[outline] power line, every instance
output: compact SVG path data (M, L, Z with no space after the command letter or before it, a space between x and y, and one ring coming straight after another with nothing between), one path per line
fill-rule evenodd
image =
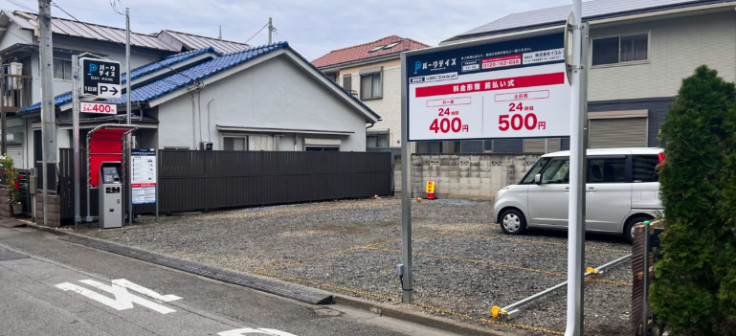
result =
M268 23L267 23L262 27L252 36L245 42L244 43L246 44L257 35L264 29L268 26Z
M57 8L76 21L80 23L89 29L95 32L106 40L113 43L118 43L108 38L107 38L97 30L92 28L89 24L78 19L70 13L65 10L58 5L54 2L51 2L52 5ZM196 85L199 81L183 73L164 64L159 64L165 67L177 74L181 75L193 81ZM152 62L160 63L160 60L155 60L148 57L144 55L139 55L142 57ZM160 79L178 87L178 84L174 82L166 80L165 78ZM130 81L131 74L126 73L126 80ZM126 94L130 94L128 91Z

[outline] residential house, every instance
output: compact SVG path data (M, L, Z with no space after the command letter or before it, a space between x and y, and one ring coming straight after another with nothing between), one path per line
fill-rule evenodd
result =
M23 77L6 78L2 94L2 109L9 115L40 100L40 89L38 16L34 13L2 10L0 14L0 62L4 74L19 75ZM53 92L60 93L70 91L72 87L71 76L71 55L87 52L125 64L125 48L126 34L125 29L53 17L52 21L54 69L53 77ZM131 55L130 62L133 69L160 60L164 57L184 51L199 49L203 46L213 46L217 52L232 52L249 48L247 44L207 37L165 30L155 34L144 34L131 32ZM33 148L33 126L25 124L22 119L10 118L7 125L7 151L21 167L33 167L33 157L27 150L23 150L23 144L31 144L26 148ZM61 138L60 146L69 146L70 142Z
M131 71L131 100L134 124L140 127L134 134L137 148L291 151L365 151L366 126L377 122L380 117L354 97L326 77L285 42L281 42L221 55L211 47L172 55L162 60ZM70 130L58 133L59 143L68 143L71 136L71 91L56 97L59 130ZM34 144L40 139L40 103L21 109L17 114L31 125L35 135ZM126 115L118 114L111 116L88 116L80 120L82 134L101 123L125 121ZM107 101L123 107L127 98L127 92L120 99Z
M131 120L139 129L134 132L135 146L139 148L170 148L244 150L276 150L365 151L365 126L375 124L381 117L326 77L285 42L252 48L243 44L165 30L155 35L139 35L137 53L141 65L131 72ZM123 45L111 39L119 29L110 27L95 26L75 21L54 21L54 51L63 46L55 42L67 38L78 44L67 50L66 56L88 51L118 60L124 49ZM40 103L20 108L9 120L8 133L18 133L23 140L17 145L20 167L33 167L41 160ZM67 87L55 85L57 117L57 147L71 147L72 95ZM102 123L125 123L125 102L128 95L126 91L121 99L107 101L118 104L118 114L110 116L82 113L80 119L81 139L85 139L86 132ZM32 89L36 92L38 48L30 44L24 56L12 55L28 63L28 73L34 75ZM74 25L72 37L57 32L57 26ZM90 28L101 36L81 36L80 29ZM25 42L36 41L30 34ZM4 46L3 41L6 36L0 36L0 46ZM188 48L211 46L192 50ZM124 73L123 82L129 79ZM11 19L9 25L17 24Z
M587 96L588 100L589 148L632 146L659 146L658 133L683 79L693 74L697 67L704 64L716 70L726 81L734 82L736 75L736 2L723 0L632 0L620 1L596 0L582 3L583 21L589 24L589 35L587 60L588 78ZM571 10L571 5L548 8L511 14L443 41L441 46L472 41L499 41L562 32L566 20ZM536 139L519 140L467 141L462 144L463 152L544 152L544 140ZM569 146L567 139L547 139L547 151L565 149Z
M400 56L401 52L426 48L428 45L407 38L391 35L372 42L357 45L335 50L312 61L312 63L332 79L342 85L344 89L356 96L367 106L381 115L383 119L367 130L367 149L392 151L395 155L399 155L401 146L401 71Z

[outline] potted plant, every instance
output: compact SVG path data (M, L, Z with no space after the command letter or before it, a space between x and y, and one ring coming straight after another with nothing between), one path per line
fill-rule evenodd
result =
M5 154L4 156L0 156L0 169L2 169L2 176L6 183L6 185L10 192L10 203L14 215L18 215L22 213L23 206L22 201L22 194L20 187L19 178L22 177L16 167L13 167L13 159Z

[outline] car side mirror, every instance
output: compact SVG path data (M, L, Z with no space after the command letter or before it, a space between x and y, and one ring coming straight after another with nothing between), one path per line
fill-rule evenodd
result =
M541 184L542 179L541 178L541 174L536 174L534 178L534 183L539 184Z

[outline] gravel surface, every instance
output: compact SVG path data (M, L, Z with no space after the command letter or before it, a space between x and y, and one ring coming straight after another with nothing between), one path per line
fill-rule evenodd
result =
M395 265L401 262L401 200L393 198L380 198L277 206L185 215L162 216L158 225L148 216L139 217L134 226L104 230L82 226L76 231L95 237L207 265L271 276L320 288L337 293L398 305L401 289L400 281L395 273ZM516 335L537 335L564 332L566 315L566 291L562 289L534 302L520 307L521 314L510 322L513 326L496 323L489 315L493 305L503 307L564 281L567 270L566 232L535 231L522 236L505 236L498 225L490 223L492 203L456 200L425 201L412 203L415 301L419 304L404 307L509 332ZM631 302L631 263L626 261L608 269L596 279L586 282L585 299L585 335L625 335L628 327ZM616 236L588 235L586 243L586 266L599 266L630 252L631 246Z

